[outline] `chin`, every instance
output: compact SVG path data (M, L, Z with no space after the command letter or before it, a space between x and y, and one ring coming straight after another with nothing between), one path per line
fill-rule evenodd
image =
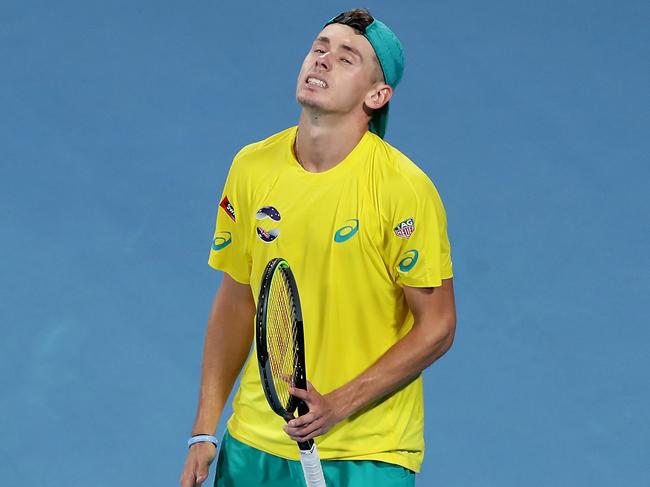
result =
M297 94L296 99L299 105L300 105L304 108L309 108L324 111L327 110L322 101L313 98L309 96L305 96L305 94Z

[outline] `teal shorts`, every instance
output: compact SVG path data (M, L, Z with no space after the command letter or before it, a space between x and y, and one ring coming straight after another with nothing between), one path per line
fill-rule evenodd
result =
M216 466L215 487L306 487L300 462L286 459L261 451L238 441L226 431L224 435ZM328 487L413 487L415 483L415 473L401 466L383 462L367 460L331 460L322 462L325 479Z

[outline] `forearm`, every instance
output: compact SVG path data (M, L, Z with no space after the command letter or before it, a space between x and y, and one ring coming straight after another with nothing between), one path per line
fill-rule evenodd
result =
M253 320L254 310L251 302L243 305L241 300L233 300L227 290L220 289L216 296L210 314L205 339L197 414L192 430L192 434L208 433L212 434L215 430L226 402L250 349L253 332Z
M328 394L338 406L338 414L342 420L346 418L390 393L417 377L422 371L443 355L451 346L453 339L453 324L445 324L435 327L435 331L431 331L431 327L421 326L416 323L411 331L386 351L383 356L356 378Z
M284 427L285 432L295 441L303 442L328 432L332 426L386 396L413 379L448 350L452 344L455 331L456 321L453 282L451 278L443 280L440 287L418 288L404 286L404 295L414 318L414 324L411 330L391 347L373 364L351 381L325 395L321 395L309 382L306 390L292 388L291 393L306 403L309 409L308 413L290 421Z

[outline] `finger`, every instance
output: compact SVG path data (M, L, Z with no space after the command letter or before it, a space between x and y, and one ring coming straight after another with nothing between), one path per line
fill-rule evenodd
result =
M310 421L298 426L294 426L287 424L283 426L283 430L290 436L298 436L307 434L324 423L324 420L320 417L314 417L312 421Z
M194 479L194 475L189 475L184 472L182 473L180 480L180 486L183 487L195 487Z
M195 471L192 470L188 471L184 471L180 479L180 486L183 487L196 487L197 483L196 482L196 476Z
M192 459L188 459L188 463L185 466L180 478L180 487L195 487L196 474L195 473L197 468L196 464Z
M294 436L303 434L303 432L310 430L309 425L300 427L291 427L287 425L286 424L283 428L283 430L290 436Z
M310 381L307 381L306 384L306 389L305 389L310 396L321 396L320 394Z
M304 442L310 440L312 440L317 437L325 434L329 431L330 427L324 424L310 433L297 435L295 441Z
M303 435L298 435L290 436L290 437L293 441L300 442L300 443L305 442L309 440L312 440L323 433L319 430L317 430L307 435L301 436Z
M310 398L310 396L309 391L292 386L289 389L289 393L293 396L306 401Z
M320 417L316 410L311 410L306 415L300 416L289 421L287 424L289 427L296 428L301 427L314 421Z
M205 469L198 469L200 470L196 472L196 478L195 483L196 487L200 487L205 480L207 479L208 475L207 468Z
M288 435L295 441L305 441L321 434L323 423L322 421L316 421L300 428L290 428L286 430Z

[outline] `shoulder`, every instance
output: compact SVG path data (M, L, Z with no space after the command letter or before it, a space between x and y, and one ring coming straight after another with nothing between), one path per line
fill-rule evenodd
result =
M432 180L416 163L397 148L373 134L372 140L375 177L379 192L384 202L392 202L408 200L416 200L422 198L430 198L439 199L439 194Z
M270 136L262 140L256 141L242 147L234 157L232 165L232 170L237 172L241 171L248 172L254 172L267 162L270 157L287 150L295 137L296 126L281 131Z
M251 143L241 148L234 157L227 176L227 186L232 193L238 194L240 199L247 194L252 194L268 176L276 167L275 162L284 160L285 153L290 150L296 127L291 127L262 140Z

